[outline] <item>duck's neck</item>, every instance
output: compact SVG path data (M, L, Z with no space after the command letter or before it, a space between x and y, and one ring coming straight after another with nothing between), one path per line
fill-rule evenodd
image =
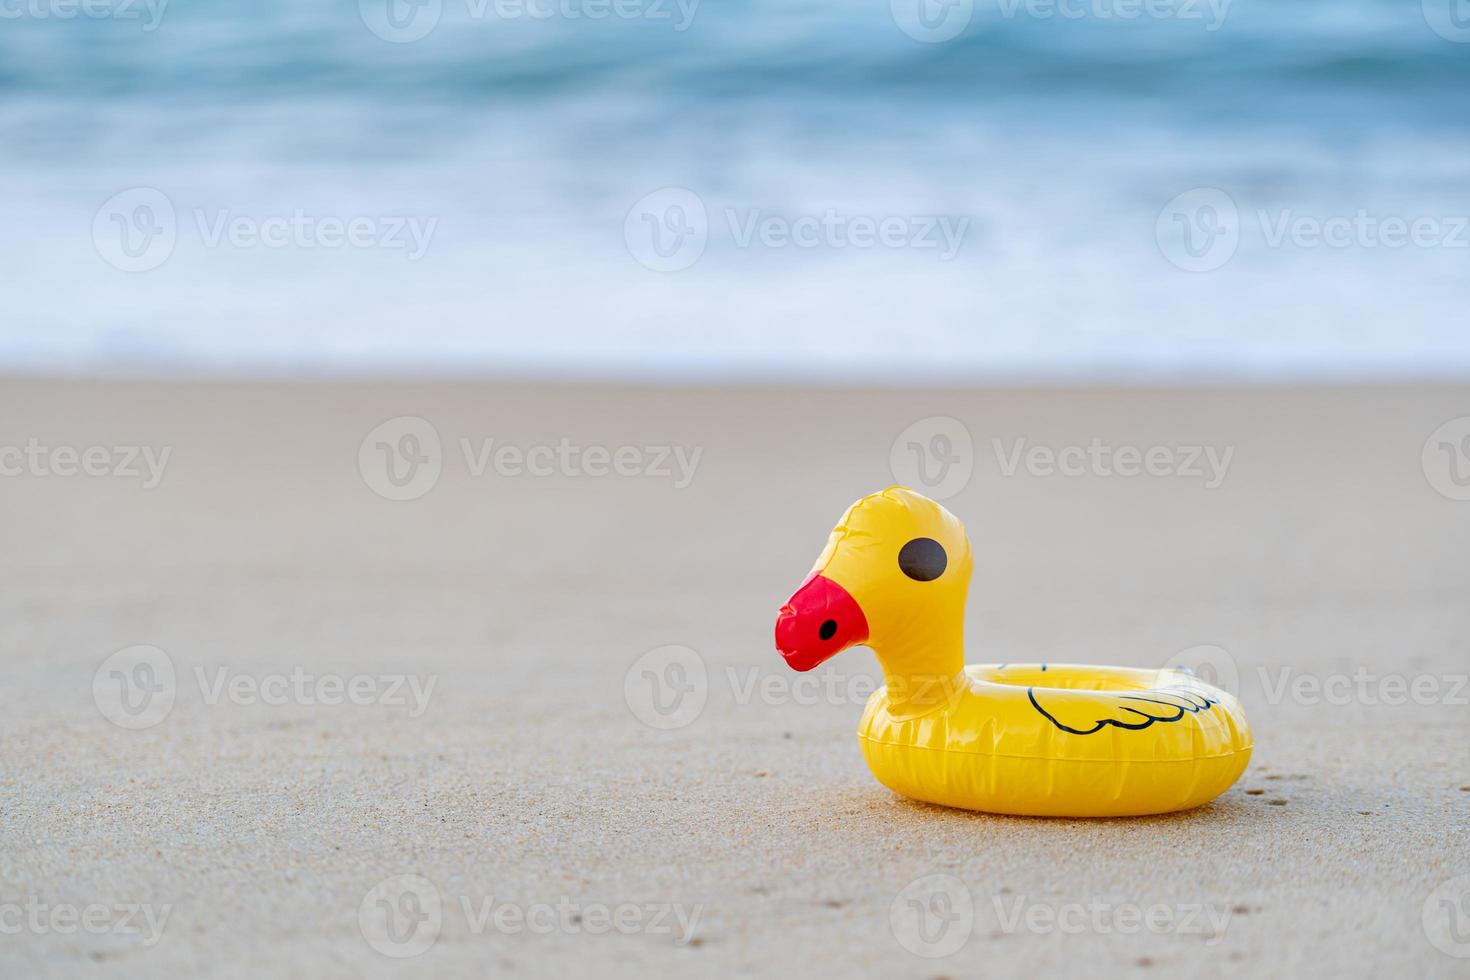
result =
M953 623L929 624L927 630L908 632L902 640L870 643L884 672L890 712L897 715L913 715L925 713L950 702L963 684L964 653L962 619L957 618Z

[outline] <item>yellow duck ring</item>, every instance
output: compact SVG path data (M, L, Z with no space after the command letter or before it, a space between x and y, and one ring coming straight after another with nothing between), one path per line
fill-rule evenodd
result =
M973 555L962 523L942 506L908 489L895 487L859 500L843 515L808 578L782 608L776 623L776 645L791 668L808 671L842 650L862 643L874 649L887 681L868 701L857 733L869 767L880 783L907 797L948 806L1006 814L1083 817L1153 814L1200 807L1236 782L1249 762L1253 739L1243 711L1234 696L1182 671L1054 664L964 665L962 632Z

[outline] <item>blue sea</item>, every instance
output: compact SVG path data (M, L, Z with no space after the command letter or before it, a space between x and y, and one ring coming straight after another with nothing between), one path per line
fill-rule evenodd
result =
M988 379L1426 377L1470 374L1470 4L1463 0L702 0L253 0L5 0L0 5L0 261L0 369L9 372L148 372L340 375L399 373L694 378Z

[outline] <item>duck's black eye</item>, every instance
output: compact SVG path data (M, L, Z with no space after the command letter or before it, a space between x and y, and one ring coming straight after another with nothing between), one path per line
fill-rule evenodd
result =
M915 580L925 582L934 580L942 575L947 565L947 558L944 548L935 540L928 538L916 538L906 543L900 551L898 560L900 569L909 577Z

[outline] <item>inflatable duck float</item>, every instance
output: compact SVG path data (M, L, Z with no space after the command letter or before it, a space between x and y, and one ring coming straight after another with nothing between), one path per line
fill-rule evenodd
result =
M891 487L853 503L836 525L810 574L780 610L775 627L776 646L790 667L807 672L852 645L868 645L877 656L887 682L868 701L857 734L871 772L883 785L910 798L960 808L1006 814L1080 817L1154 814L1200 807L1230 787L1246 769L1253 739L1242 708L1233 696L1184 671L1057 664L964 664L963 623L973 553L963 524L943 506L905 487Z

